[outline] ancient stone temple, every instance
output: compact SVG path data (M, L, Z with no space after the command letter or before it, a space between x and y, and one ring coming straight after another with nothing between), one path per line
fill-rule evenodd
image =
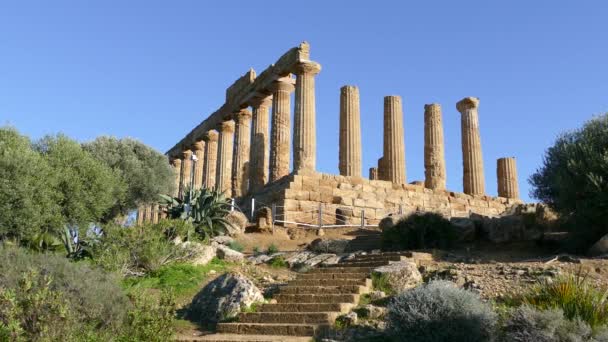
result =
M311 59L310 45L304 42L290 50L259 74L250 69L227 88L224 103L193 129L167 152L175 171L177 195L182 195L187 186L215 188L235 199L246 213L253 198L258 205L275 205L283 220L298 223L302 213L316 206L341 217L335 221L374 222L395 211L434 211L450 216L467 216L471 213L500 214L519 199L515 162L514 158L502 158L497 161L498 197L486 196L479 118L479 98L467 97L455 104L461 118L461 139L463 166L462 192L447 190L442 106L435 103L419 108L410 108L401 96L393 95L384 97L384 107L376 109L375 120L383 120L384 138L377 165L370 165L368 179L363 176L362 139L359 88L348 84L339 90L339 126L335 129L340 152L336 157L339 175L324 174L316 171L316 125L315 78L322 70L321 65ZM407 146L424 149L425 180L407 184L404 115L404 109L407 115L419 116L424 122L424 146ZM445 115L455 115L453 106L443 107L451 110Z

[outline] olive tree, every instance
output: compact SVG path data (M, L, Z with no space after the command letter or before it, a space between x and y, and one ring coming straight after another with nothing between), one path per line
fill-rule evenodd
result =
M116 214L126 214L128 210L136 208L139 204L159 201L159 194L172 193L174 185L174 175L166 156L158 152L152 148L136 140L128 138L119 139L114 137L103 136L83 145L84 149L90 152L92 156L114 170L119 176L126 187L125 194L112 210Z
M608 114L604 114L593 119L584 124L582 128L561 134L557 139L554 145L547 150L544 157L543 164L531 177L529 181L533 187L532 196L546 203L571 222L571 227L577 238L577 247L582 249L587 247L608 232Z

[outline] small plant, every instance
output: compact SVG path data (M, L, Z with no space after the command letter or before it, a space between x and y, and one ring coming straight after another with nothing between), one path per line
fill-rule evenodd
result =
M456 233L454 228L450 222L441 215L434 213L428 213L420 214L416 213L400 220L394 226L383 231L382 236L382 249L389 250L417 249L430 248L438 248L443 249L451 247L456 238Z
M542 310L556 308L562 309L565 317L571 320L579 319L587 323L593 328L608 324L608 289L605 288L601 289L589 284L587 277L578 272L577 274L571 274L552 281L545 280L536 285L527 293L521 296L512 299L513 302L527 304Z
M386 274L382 274L372 273L372 285L375 290L383 291L387 294L391 294L394 292L390 285L390 283L387 275Z
M562 310L556 308L545 310L538 310L527 305L523 305L514 310L505 323L501 340L505 342L516 341L541 341L572 342L595 341L592 330L585 322L578 320L571 321L565 318Z
M260 255L262 254L258 246L254 246L256 247L253 247L252 251L255 257L256 256Z
M238 242L237 241L233 241L227 246L231 249L236 251L241 252L244 250L244 246Z
M279 250L277 246L273 243L268 246L266 254L271 255L279 252Z
M497 322L497 316L489 305L482 302L478 296L471 292L455 287L452 283L443 281L435 281L398 294L388 306L387 323L387 333L397 341L401 341L405 337L410 341L430 342L441 341L452 341L483 342L492 340Z
M168 291L164 291L161 295L158 301L143 294L137 294L133 296L134 308L128 312L126 328L124 334L120 339L124 341L155 341L160 342L172 340L173 334L173 324L175 312L175 302L173 294Z
M258 312L260 307L260 306L265 303L255 302L248 306L243 305L241 308L241 312L246 313L253 313Z
M289 266L283 256L278 256L271 259L269 265L273 268L285 268Z

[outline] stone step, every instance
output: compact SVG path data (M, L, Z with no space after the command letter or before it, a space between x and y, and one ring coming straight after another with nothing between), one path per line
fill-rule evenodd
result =
M351 273L344 272L340 273L306 273L298 275L297 280L323 279L327 280L332 279L347 279L358 280L365 279L369 277L369 273L365 272L365 273L361 272Z
M383 261L399 261L407 259L409 257L402 255L371 255L369 256L356 256L355 258L347 260L344 260L341 264L345 262L362 262Z
M342 263L338 264L325 266L311 270L311 271L307 273L338 273L342 272L353 273L369 273L375 268L371 267L355 267L357 266L349 267L342 267Z
M280 294L274 297L277 301L277 302L282 304L287 303L357 303L359 299L359 294Z
M209 342L309 342L311 341L310 337L287 336L281 335L251 335L229 334L213 334L204 336L188 338L178 338L177 341L184 342L206 341Z
M328 265L325 267L330 268L336 268L341 267L339 268L348 267L374 267L383 266L389 264L389 260L379 260L375 261L348 261L342 262L338 264L332 265Z
M338 312L262 312L257 312L255 313L240 313L238 323L285 323L308 324L332 324L340 313Z
M219 333L236 334L278 335L299 336L314 336L329 328L330 324L293 324L285 323L287 324L275 323L235 323L220 323L216 326Z
M345 313L349 311L353 306L353 304L343 303L312 303L296 304L293 303L289 304L263 304L258 308L258 312L336 312Z
M298 286L288 285L280 288L280 293L283 294L358 294L365 293L368 289L364 286L350 285L328 286Z
M289 286L332 286L355 285L359 286L372 287L372 279L301 279L289 282Z

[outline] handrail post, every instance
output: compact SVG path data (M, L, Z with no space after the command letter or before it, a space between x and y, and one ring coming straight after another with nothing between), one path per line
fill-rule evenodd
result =
M361 229L364 229L365 227L365 211L366 210L362 209L361 214Z
M272 203L271 216L272 233L274 234L275 225L276 213L276 203Z
M318 228L321 229L322 227L322 203L319 203L318 210Z
M256 218L254 216L255 210L255 198L252 197L251 202L251 219L252 221Z

